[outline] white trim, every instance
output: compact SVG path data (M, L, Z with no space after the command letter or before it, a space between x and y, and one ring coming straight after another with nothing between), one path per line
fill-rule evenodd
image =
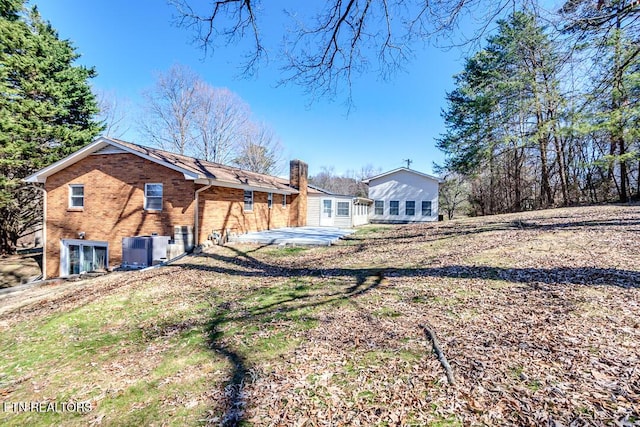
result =
M164 187L163 183L145 183L144 186L144 195L143 210L146 211L160 212L163 210L164 196ZM161 202L161 204L160 209L156 209L150 208L147 207L147 187L150 185L160 185L162 188L162 196L160 196ZM158 196L153 196L150 198L156 198L157 200Z
M384 215L385 200L375 200L374 203L374 215ZM381 207L382 211L381 213L377 213L377 211L376 211L378 207L376 205L379 201L382 205Z
M272 209L273 205L273 192L268 192L267 195L267 203L268 209Z
M433 215L433 202L430 200L422 200L420 206L421 208L420 213L420 217L432 217ZM429 215L425 215L424 212L424 203L429 203Z
M208 189L212 186L207 184L206 186L196 190L195 193L195 201L194 236L194 246L199 246L199 193Z
M183 173L185 179L192 180L199 178L198 174L188 170L157 159L139 152L123 145L111 139L105 137L101 137L72 154L29 176L24 179L25 182L36 183L45 183L48 176L50 176L77 162L103 148L110 145L155 163L176 171Z
M106 247L106 253L105 268L109 269L109 243L105 241L85 240L79 239L60 239L60 277L69 277L69 245L88 246L94 246ZM79 251L82 255L82 250Z
M84 189L85 185L83 184L78 183L74 184L68 184L69 195L68 200L68 208L71 209L84 209L85 205L85 194ZM78 188L78 187L82 188L82 205L80 206L74 206L72 203L73 198L76 197L76 198L81 196L73 195L72 189L74 188Z
M201 176L197 173L189 170L175 165L171 163L160 160L148 155L141 153L138 151L122 145L117 142L107 138L104 138L111 144L128 152L160 165L164 166L170 169L183 173L185 179L190 180L196 180Z
M389 216L400 216L400 200L389 200ZM397 213L392 213L392 203L395 203L393 202L397 203Z
M70 155L56 162L25 178L24 179L25 182L38 183L45 183L47 177L86 157L95 151L106 146L109 142L103 138L100 138Z
M47 228L47 192L45 188L40 186L34 186L34 188L41 190L43 194L43 212L42 235L42 279L45 280L47 279Z
M334 208L334 199L331 197L325 197L320 199L320 215L319 224L321 227L326 226L333 226L335 221ZM329 202L328 209L328 212L325 208L325 202Z
M252 190L244 190L243 195L243 212L253 212L254 210L254 191ZM246 208L247 203L245 199L246 199L246 193L249 192L251 193L251 208L249 209Z
M335 217L346 218L352 216L351 213L352 209L351 208L351 204L349 201L341 200L335 200L336 207L335 212L336 212ZM340 214L339 211L340 210L339 206L342 202L347 204L347 214L345 215Z
M121 154L127 154L128 152L119 147L114 146L110 144L90 154L93 155L102 155Z
M410 217L416 216L416 201L414 200L405 200L405 213L404 211L405 216L412 216ZM413 203L413 214L408 214L408 205L409 203Z
M439 183L445 182L440 178L427 174L414 170L403 167L401 167L375 176L362 181L363 183L368 184L373 180L381 178L385 176L397 173L403 171L408 172L424 177L437 181Z

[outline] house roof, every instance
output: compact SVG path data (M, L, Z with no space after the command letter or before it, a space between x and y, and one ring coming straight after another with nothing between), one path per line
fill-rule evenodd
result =
M308 195L325 195L337 197L347 197L352 199L356 202L361 203L373 202L373 200L365 197L350 195L340 194L334 193L308 183Z
M299 192L291 187L286 179L249 171L174 153L154 148L131 143L113 138L102 137L72 154L26 178L26 182L42 183L46 182L47 177L90 155L105 149L110 146L122 152L128 152L182 173L187 180L193 180L199 183L237 188L265 190L279 193L294 194Z
M416 175L431 179L441 183L444 181L440 178L414 170L405 167L401 167L369 178L362 182L368 184L373 180L397 173L402 171L412 173Z

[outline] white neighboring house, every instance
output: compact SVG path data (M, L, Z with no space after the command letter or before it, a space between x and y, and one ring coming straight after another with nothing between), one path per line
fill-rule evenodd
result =
M366 198L353 196L335 194L309 184L307 195L307 226L324 226L346 228L350 228L368 223L369 213L372 201Z
M373 206L368 220L372 223L404 223L438 221L438 198L439 184L443 181L436 177L403 167L375 176L363 181L369 185L368 197L373 200Z

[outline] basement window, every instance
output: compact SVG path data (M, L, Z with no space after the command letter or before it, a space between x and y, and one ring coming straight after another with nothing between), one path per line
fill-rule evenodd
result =
M84 208L84 184L70 184L69 187L69 208L74 209L80 209Z
M163 183L146 183L145 186L145 192L144 209L151 211L161 211L163 203Z
M249 190L245 190L244 193L244 211L248 212L253 211L253 191Z

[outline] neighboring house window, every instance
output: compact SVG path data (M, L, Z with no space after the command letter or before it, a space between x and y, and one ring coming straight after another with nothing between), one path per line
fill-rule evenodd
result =
M341 216L346 217L344 216L349 216L349 207L350 203L348 202L342 202L338 201L337 204L337 216Z
M145 199L144 210L154 210L158 211L162 210L163 200L163 183L149 183L145 185Z
M384 213L384 201L380 200L376 200L375 202L374 213L376 215L383 215Z
M431 216L431 201L422 201L422 216Z
M399 201L390 201L390 215L399 215Z
M249 190L245 190L244 193L244 210L247 211L252 211L253 209L253 191Z
M287 202L286 199L286 194L283 194L282 197L282 207L286 207Z
M405 204L405 215L410 216L414 216L415 214L415 201L406 201Z
M273 204L273 193L268 193L268 208L271 209Z
M84 185L80 184L73 184L69 186L69 208L84 208Z

